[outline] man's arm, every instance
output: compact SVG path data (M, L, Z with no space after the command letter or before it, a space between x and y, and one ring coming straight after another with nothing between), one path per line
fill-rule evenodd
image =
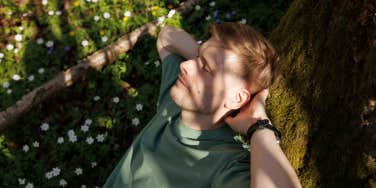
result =
M266 129L256 130L251 139L251 153L250 158L251 162L250 173L251 178L250 187L253 188L298 188L302 187L296 174L290 163L280 147L275 136L273 131ZM225 119L227 124L235 130L247 130L241 127L248 127L253 124L259 119L268 119L265 110L265 101L268 95L268 90L263 90L256 95L249 104L244 107L234 118L230 116ZM245 132L241 133L245 135Z
M167 25L163 27L158 36L157 43L157 49L161 60L162 60L170 54L173 53L178 54L182 56L187 59L192 59L198 56L198 48L199 46L192 36L185 31L181 29L176 28L172 26Z

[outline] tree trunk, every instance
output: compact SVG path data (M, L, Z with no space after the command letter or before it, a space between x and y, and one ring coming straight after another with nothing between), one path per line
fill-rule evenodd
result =
M272 33L270 39L273 44L280 52L282 59L282 75L279 83L273 86L267 105L268 111L274 124L282 130L283 134L282 147L297 172L304 187L376 187L376 52L375 27L376 17L375 12L376 2L371 0L321 0L317 1L309 0L297 0L291 4L290 8Z

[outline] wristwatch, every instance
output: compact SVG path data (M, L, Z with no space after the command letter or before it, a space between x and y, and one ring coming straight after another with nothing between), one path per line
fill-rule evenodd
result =
M268 129L273 131L276 137L278 145L279 144L281 143L281 138L282 136L280 131L275 127L271 124L270 123L268 119L263 119L261 120L257 120L248 130L246 136L247 142L250 142L252 136L256 130L263 129Z

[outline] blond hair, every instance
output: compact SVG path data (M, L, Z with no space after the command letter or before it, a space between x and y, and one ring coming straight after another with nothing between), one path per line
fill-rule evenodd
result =
M257 83L259 87L264 89L267 88L277 81L280 68L280 61L275 49L273 47L261 34L249 26L240 23L230 22L226 22L219 24L214 24L210 26L210 32L214 38L222 42L226 48L233 52L238 56L240 63L243 67L241 75L245 80Z

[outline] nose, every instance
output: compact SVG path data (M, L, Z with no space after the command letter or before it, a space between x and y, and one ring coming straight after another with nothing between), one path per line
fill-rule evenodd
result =
M191 75L195 73L198 69L197 64L195 59L191 59L193 60L188 60L184 62L183 61L180 65L180 69L183 75Z

